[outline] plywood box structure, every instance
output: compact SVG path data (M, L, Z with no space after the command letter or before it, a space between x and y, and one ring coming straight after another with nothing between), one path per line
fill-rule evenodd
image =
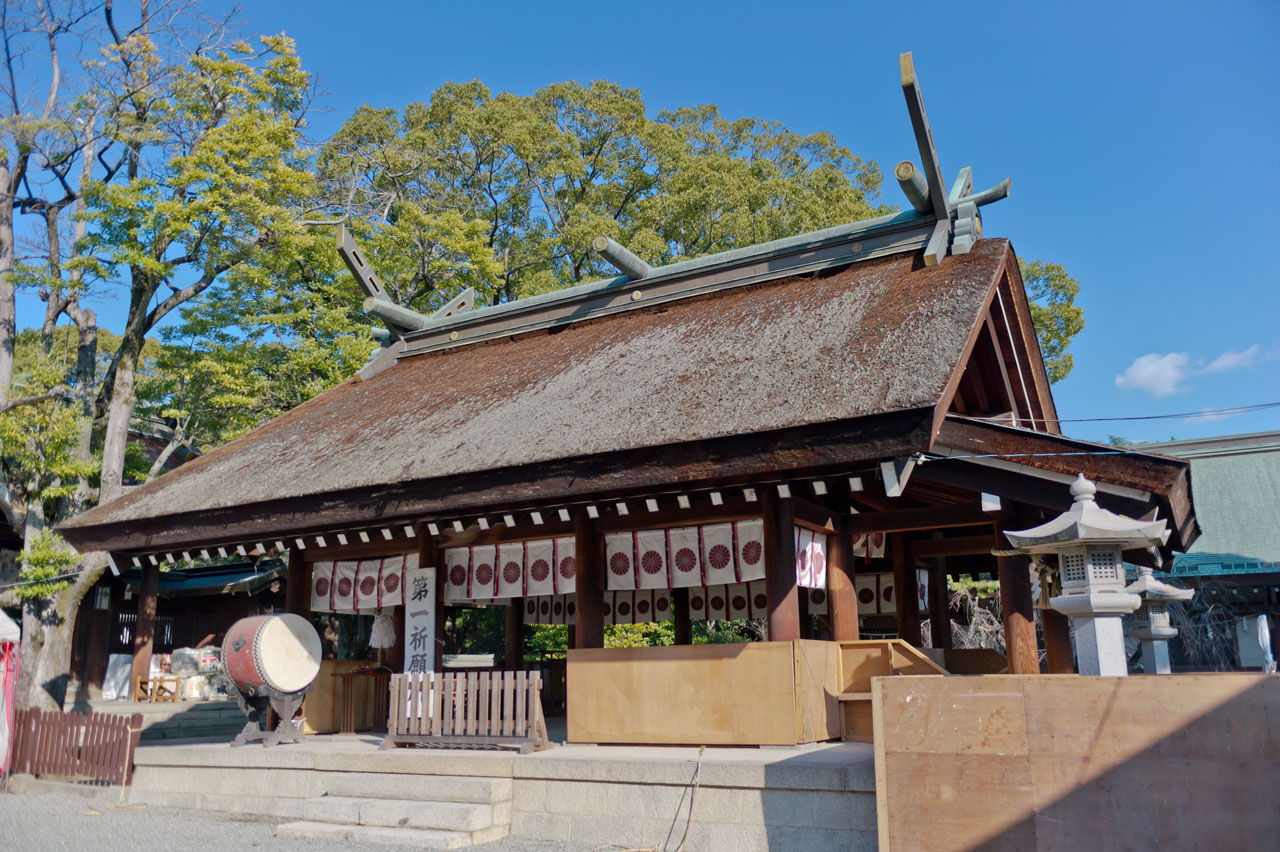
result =
M840 739L836 646L828 642L796 641L679 646L668 648L583 649L569 651L568 733L570 742L718 745L790 745Z
M880 852L991 850L1274 849L1280 825L1280 678L1252 673L1105 678L1070 676L890 677L873 680Z

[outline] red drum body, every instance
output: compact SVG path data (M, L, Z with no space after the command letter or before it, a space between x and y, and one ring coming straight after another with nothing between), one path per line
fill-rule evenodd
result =
M300 692L308 688L320 670L321 640L309 621L295 614L250 616L236 622L226 634L223 647L223 660L228 676L244 693L265 694L272 690L286 694Z

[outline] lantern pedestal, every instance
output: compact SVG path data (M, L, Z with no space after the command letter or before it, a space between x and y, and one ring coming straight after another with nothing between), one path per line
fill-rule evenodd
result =
M1133 612L1142 604L1138 595L1112 591L1056 596L1050 602L1051 608L1071 618L1074 630L1078 665L1080 675L1127 676L1127 659L1124 646L1123 616Z

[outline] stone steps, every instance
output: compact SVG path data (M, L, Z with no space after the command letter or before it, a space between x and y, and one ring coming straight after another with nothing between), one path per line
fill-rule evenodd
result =
M510 803L466 803L331 796L307 799L303 805L303 816L306 821L393 828L410 828L470 832L491 828L510 821Z
M142 714L142 741L203 738L229 740L243 728L246 718L235 701L141 702L112 702L98 701L89 703L90 710L118 715L130 715L137 713Z
M361 841L429 849L459 849L505 837L510 831L513 789L512 778L457 775L425 775L406 773L222 766L173 766L149 764L144 760L138 762L128 801L164 807L196 808L267 817L286 821L276 829L278 836L345 841ZM257 750L234 756L268 760L277 755ZM146 751L159 759L168 747ZM213 752L223 759L231 755Z
M401 847L431 849L460 849L500 839L508 834L506 828L471 833L403 828L390 828L371 826L354 826L320 822L298 821L277 826L277 837L356 842L369 842Z
M478 792L487 802L442 801L330 795L309 798L302 803L302 819L277 826L277 837L375 842L391 845L436 849L464 848L502 838L509 833L511 814L510 786L506 786L506 796L499 798L503 785L493 784ZM351 785L360 784L374 773L352 779ZM434 778L431 782L455 782L463 780ZM468 781L499 781L504 779L464 779ZM454 789L452 795L464 795L462 791ZM407 786L402 775L400 787ZM416 792L425 793L421 785Z

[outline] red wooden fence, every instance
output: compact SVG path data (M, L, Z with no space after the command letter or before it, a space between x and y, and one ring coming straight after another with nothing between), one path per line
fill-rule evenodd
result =
M128 785L131 780L134 752L138 743L142 726L142 714L128 716L100 713L63 713L33 708L17 712L15 720L15 750L12 773L111 784Z

